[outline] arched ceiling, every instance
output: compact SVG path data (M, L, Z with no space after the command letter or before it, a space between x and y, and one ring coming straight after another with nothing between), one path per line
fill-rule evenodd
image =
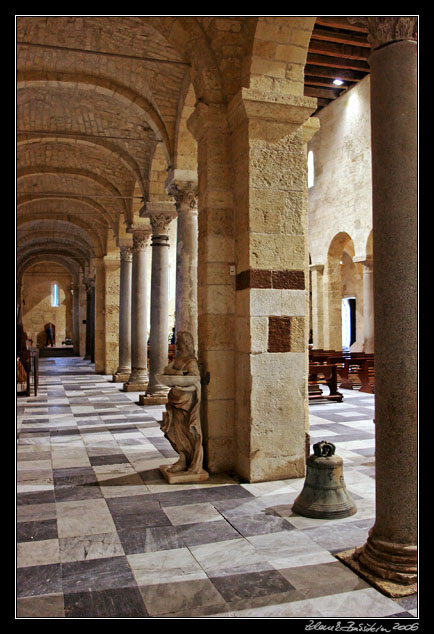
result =
M155 154L164 158L167 169L173 161L178 118L191 66L162 33L158 19L136 17L36 16L16 16L17 74L17 243L19 271L26 261L45 256L50 261L61 258L84 271L91 258L104 256L122 224L132 225L134 214L149 198L152 165Z

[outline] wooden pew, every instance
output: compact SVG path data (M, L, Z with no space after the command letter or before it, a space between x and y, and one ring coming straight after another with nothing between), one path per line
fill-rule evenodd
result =
M308 389L309 395L309 400L322 399L335 400L339 402L343 401L343 395L337 390L337 370L336 365L328 364L323 364L309 363ZM329 394L323 394L320 385L326 385L329 389Z
M361 366L365 360L374 359L374 354L356 353L350 353L351 356L345 358L343 367L342 367L340 372L341 380L340 387L344 389L353 389L354 385L360 385L360 380L359 373Z
M362 361L358 371L358 375L360 379L361 385L359 391L371 394L373 394L375 389L375 375L374 358L367 358Z

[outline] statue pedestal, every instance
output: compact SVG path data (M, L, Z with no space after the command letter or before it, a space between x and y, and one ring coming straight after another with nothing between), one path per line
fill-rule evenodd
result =
M169 484L173 484L190 483L194 483L204 481L209 478L209 473L203 469L200 473L193 473L188 471L184 471L172 473L167 471L171 464L167 465L162 465L159 467L160 471Z

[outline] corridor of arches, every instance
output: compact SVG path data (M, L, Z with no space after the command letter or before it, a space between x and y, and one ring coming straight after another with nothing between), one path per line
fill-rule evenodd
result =
M18 352L34 350L39 359L39 390L17 396L17 618L201 618L417 617L417 17L211 16L16 16L17 78L17 268L17 328L26 336L17 340ZM200 421L206 482L173 483L158 470L162 463L173 463L177 455L160 426L169 395L161 376L174 354L175 336L183 331L191 333L200 373ZM305 480L307 458L318 440L332 441L343 460L346 484L357 505L356 515L338 520L308 519L291 511ZM313 399L310 365L324 351L370 358L369 389L357 377L340 389L344 400ZM332 86L332 59L341 61L342 88ZM406 446L406 452L390 453L390 446ZM343 360L336 373L343 386ZM355 61L342 63L344 49ZM53 346L49 341L48 324L54 328Z

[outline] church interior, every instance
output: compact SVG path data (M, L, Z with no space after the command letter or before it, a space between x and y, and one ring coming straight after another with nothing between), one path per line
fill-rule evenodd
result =
M418 552L418 16L16 16L16 29L16 462L16 557L15 618L139 618L178 619L252 618L413 620L419 617L417 586Z

